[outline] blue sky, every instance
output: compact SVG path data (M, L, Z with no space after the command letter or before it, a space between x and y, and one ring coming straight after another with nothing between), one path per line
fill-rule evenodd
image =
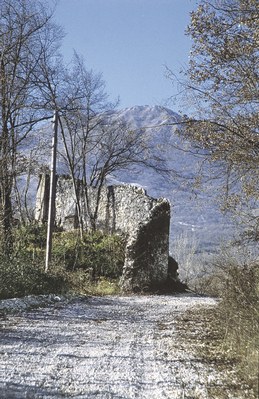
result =
M56 8L55 19L63 27L66 34L63 42L62 51L67 62L72 56L74 49L83 56L88 69L92 69L96 72L102 72L107 86L107 90L112 100L120 96L120 108L129 107L136 105L164 105L166 101L176 91L170 81L165 78L165 64L176 73L188 62L188 55L191 42L184 32L189 20L189 12L196 7L196 0L59 0Z

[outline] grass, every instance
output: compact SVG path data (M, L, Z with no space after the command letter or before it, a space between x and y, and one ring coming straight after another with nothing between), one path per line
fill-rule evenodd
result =
M124 241L123 237L102 234L98 232L91 234L85 233L83 240L80 239L77 231L69 232L55 232L53 242L52 261L48 273L44 273L45 245L46 230L44 226L39 226L34 224L20 228L15 231L15 241L13 254L8 258L0 256L0 299L52 293L63 294L106 295L119 293L119 279L121 275L124 262Z
M194 325L201 324L200 336L193 336L195 345L192 346L206 362L211 364L221 372L225 382L226 389L233 392L233 397L255 399L259 398L259 265L256 257L250 258L235 251L225 251L214 262L214 273L202 280L202 292L221 298L216 308L197 311L197 309L186 314L183 320L184 326L187 333ZM215 388L214 393L210 393L212 398L226 398L215 393ZM237 392L241 392L241 396L237 396Z
M220 307L204 308L190 310L180 317L177 324L180 339L188 343L188 348L195 353L204 364L208 371L207 382L207 391L210 399L225 399L229 398L258 399L258 379L257 381L258 364L252 364L252 359L249 360L250 364L250 371L249 375L244 368L242 359L237 354L237 350L229 351L229 341L227 344L224 328L221 322L221 318L218 313ZM218 373L219 379L215 381L211 380L210 375L211 368Z
M109 295L115 295L120 293L119 278L115 279L102 276L97 278L96 280L92 280L92 279L86 271L82 270L77 270L75 271L63 271L63 274L65 282L66 289L66 293L77 295L96 295L100 296Z

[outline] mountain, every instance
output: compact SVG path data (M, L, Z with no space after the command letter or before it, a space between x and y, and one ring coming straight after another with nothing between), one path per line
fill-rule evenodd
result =
M166 168L172 172L166 175L159 174L152 169L139 165L115 173L109 177L108 184L120 184L124 183L138 185L146 189L147 194L156 198L163 197L169 199L171 206L171 227L170 242L172 254L178 251L175 244L187 247L179 249L185 251L195 248L196 255L214 253L218 251L221 241L226 241L231 237L234 228L231 222L220 213L215 201L218 191L217 182L210 182L206 192L196 188L192 184L197 176L203 157L197 153L190 143L181 140L175 132L181 120L180 116L168 108L157 106L136 106L115 112L112 117L120 119L131 129L138 130L147 137L152 147L152 155L158 155L164 158ZM44 127L35 135L30 136L21 149L24 154L35 159L40 159L36 165L36 174L44 170L43 164L48 164L50 157L51 129ZM68 173L60 157L57 172L60 173ZM37 179L33 178L31 201L34 201ZM33 148L39 148L36 144L42 141L40 148L37 153L33 153ZM22 184L26 186L24 179Z
M233 233L233 225L230 220L223 216L219 210L215 200L218 189L216 182L208 184L206 192L192 187L191 183L198 173L203 157L197 154L190 143L181 141L174 131L181 119L179 115L167 108L159 106L135 106L118 112L119 117L134 129L144 129L152 139L155 153L159 152L165 158L167 168L173 171L169 176L162 176L152 170L140 166L113 175L111 181L128 183L140 185L145 188L148 194L154 197L165 197L170 200L172 209L171 224L171 246L173 251L175 240L182 236L189 240L190 244L196 242L197 252L207 252L212 253L217 251L221 242L228 240Z

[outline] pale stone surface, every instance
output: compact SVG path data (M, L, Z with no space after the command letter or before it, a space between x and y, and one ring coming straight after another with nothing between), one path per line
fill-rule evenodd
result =
M35 219L38 221L44 222L47 220L48 214L49 191L50 185L50 176L47 174L42 174L44 175L40 175L40 178L37 190L36 197L35 215Z
M148 196L143 188L129 185L111 186L103 186L101 190L87 187L87 194L78 180L77 187L80 193L80 206L83 211L84 225L87 229L91 228L92 219L95 218L96 228L107 233L123 233L126 237L125 261L121 280L121 284L124 291L138 291L148 289L162 283L167 279L168 267L169 243L170 205L169 201L165 199L155 199ZM56 197L56 224L68 230L78 226L74 188L70 177L58 177ZM38 191L36 209L36 220L43 221L42 216L47 213L41 207L48 207L44 187L47 178L42 178Z
M192 306L215 306L212 299L187 296L138 296L120 297L91 297L66 303L62 302L47 306L41 309L29 311L15 315L8 314L0 329L0 399L59 399L64 398L93 399L180 399L184 398L209 399L208 388L208 377L218 384L216 372L213 368L209 370L205 363L191 353L188 346L179 346L179 333L176 329L177 317ZM230 399L226 394L224 397Z
M239 379L235 364L210 357L206 359L199 355L210 337L203 329L206 325L202 309L212 308L219 302L212 298L183 294L172 296L145 296L71 297L70 299L58 296L30 297L0 301L0 399L62 399L66 398L87 399L154 399L255 399L255 393ZM185 312L190 310L195 316L190 324L190 314ZM4 312L1 317L1 308Z

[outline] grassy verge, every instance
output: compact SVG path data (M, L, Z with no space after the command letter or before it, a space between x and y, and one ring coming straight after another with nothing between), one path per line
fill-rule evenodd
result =
M215 273L209 277L208 292L221 298L216 308L199 311L195 310L186 314L182 320L186 331L195 331L194 326L200 325L199 336L192 335L187 337L193 344L193 349L198 352L204 361L213 365L221 372L224 380L225 396L214 392L210 394L212 398L227 398L226 392L233 392L233 398L242 398L257 399L259 395L259 274L259 266L258 261L231 255L228 253L215 260Z
M203 309L194 309L187 312L178 320L177 327L179 331L179 335L191 351L195 353L204 364L208 371L207 386L208 397L212 399L258 399L258 363L254 364L251 358L250 373L247 373L244 364L244 360L236 350L232 351L226 342L225 329L221 322L221 317L218 313L221 305L218 307ZM210 370L214 370L218 373L219 379L214 380L210 378L211 372Z
M0 257L0 299L52 293L63 294L103 295L119 293L119 279L121 275L124 261L124 241L123 237L105 235L98 233L84 235L83 240L79 238L78 232L55 232L53 243L52 262L48 273L44 273L45 245L45 228L35 225L30 225L16 231L16 239L12 256L8 258Z

